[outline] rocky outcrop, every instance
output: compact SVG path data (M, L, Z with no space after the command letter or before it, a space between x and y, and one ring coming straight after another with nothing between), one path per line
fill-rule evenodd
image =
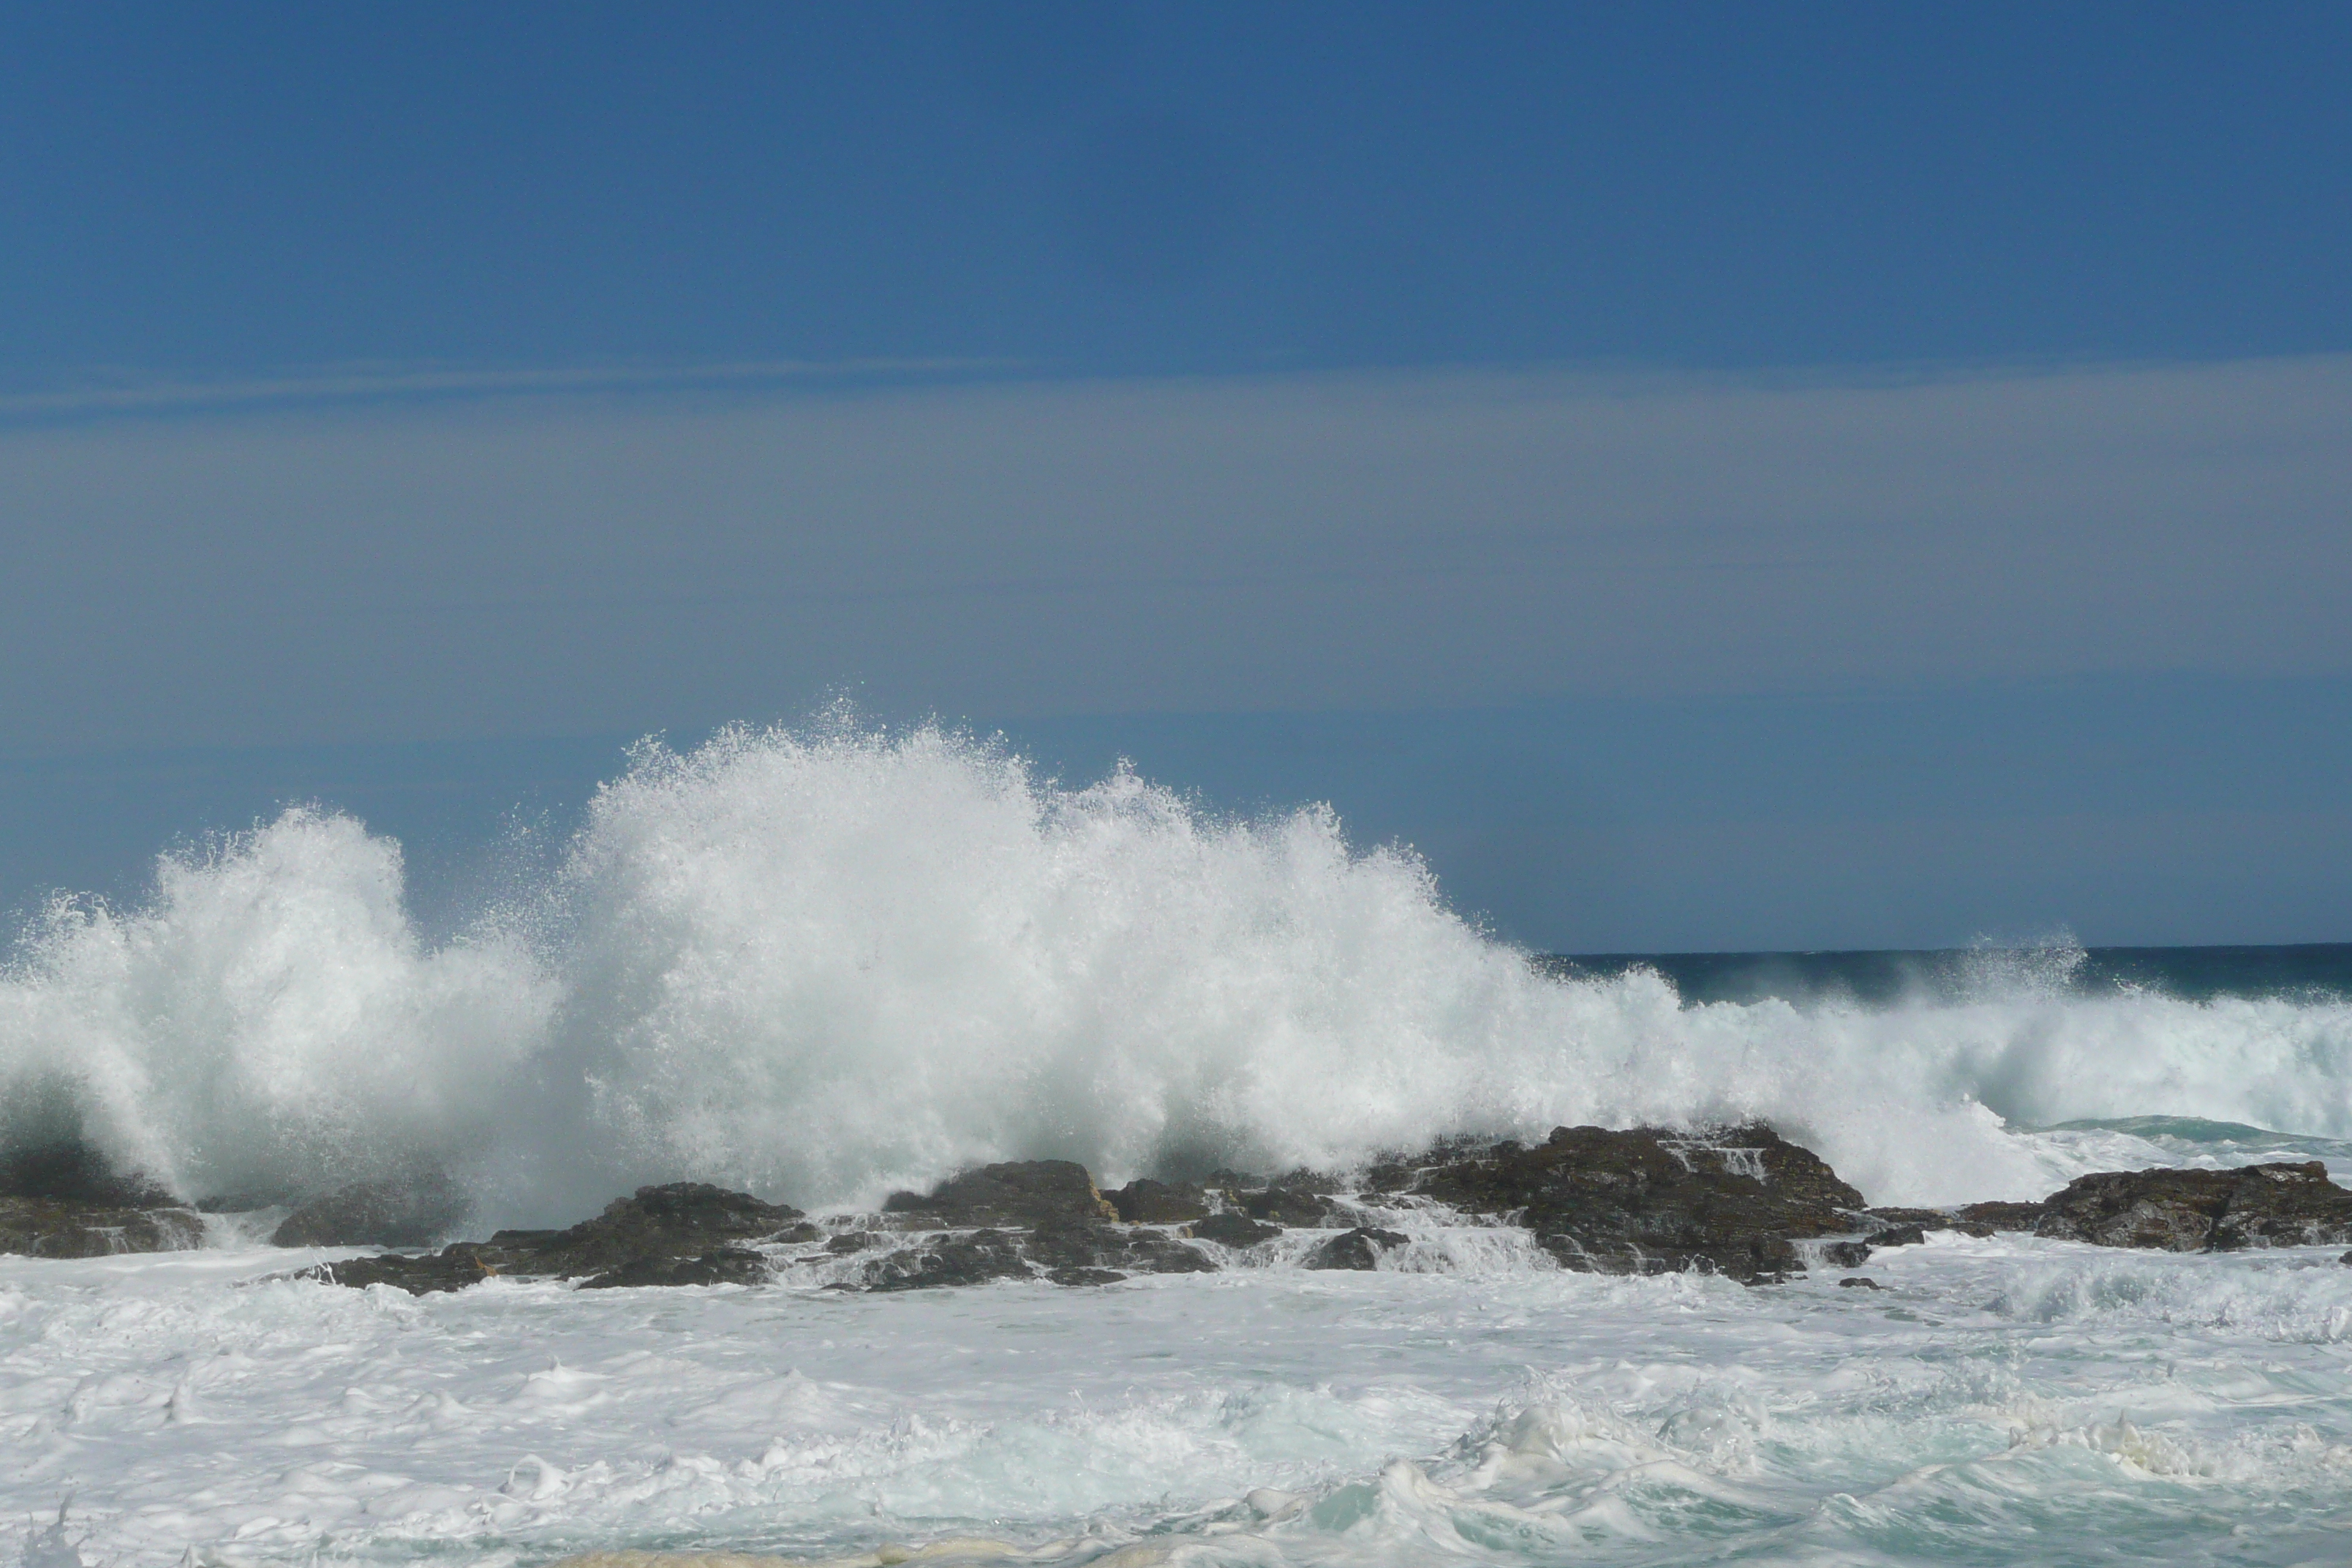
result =
M1180 1224L1204 1218L1212 1213L1206 1194L1201 1187L1188 1184L1171 1184L1142 1177L1107 1195L1119 1219L1129 1224Z
M93 1147L77 1139L67 1139L0 1152L0 1197L36 1199L110 1211L149 1210L184 1206L180 1200L141 1172L121 1173Z
M61 1258L185 1249L202 1245L205 1228L201 1216L142 1173L119 1173L98 1152L79 1142L61 1142L9 1151L0 1158L0 1253Z
M1208 1257L1165 1231L1147 1227L1209 1215L1208 1200L1201 1189L1140 1179L1106 1199L1083 1166L1066 1160L996 1163L956 1175L927 1194L894 1193L884 1205L884 1217L901 1227L940 1226L937 1233L869 1260L845 1286L885 1291L1038 1276L1069 1285L1105 1284L1135 1273L1195 1272L1215 1268Z
M2106 1247L2190 1252L2298 1245L2338 1245L2352 1240L2352 1193L2330 1181L2321 1162L2258 1164L2225 1170L2155 1169L2084 1175L2040 1202L1981 1202L1952 1209L1944 1222L1980 1236L2012 1231Z
M2038 1203L1999 1201L1988 1201L1961 1205L1950 1212L1959 1227L1975 1235L1987 1236L2001 1231L2032 1231L2043 1216L2043 1205Z
M646 1188L563 1231L509 1231L423 1256L384 1255L321 1266L312 1276L352 1286L383 1282L417 1292L459 1289L494 1275L572 1279L586 1287L761 1282L773 1276L775 1248L806 1247L793 1257L827 1264L834 1288L887 1292L1026 1279L1098 1286L1139 1274L1206 1271L1300 1225L1320 1233L1299 1260L1307 1269L1373 1270L1410 1238L1370 1220L1418 1205L1441 1205L1489 1224L1526 1227L1567 1268L1611 1273L1712 1272L1753 1284L1783 1279L1813 1265L1854 1269L1881 1249L1922 1242L1927 1229L2018 1230L2103 1245L2189 1250L2352 1242L2352 1194L2328 1181L2319 1164L2271 1164L2228 1172L2153 1171L2085 1176L2040 1204L1981 1204L1953 1210L1864 1207L1862 1195L1816 1156L1760 1123L1710 1131L1559 1128L1542 1144L1449 1142L1416 1159L1388 1158L1351 1194L1339 1180L1302 1171L1268 1181L1222 1171L1199 1186L1139 1179L1106 1198L1082 1165L1055 1161L999 1163L956 1175L925 1194L896 1193L880 1214L829 1235L790 1208L695 1183ZM343 1214L369 1216L369 1194L346 1189Z
M1654 1129L1559 1128L1534 1149L1509 1143L1417 1171L1409 1190L1475 1213L1515 1215L1565 1268L1612 1273L1652 1273L1699 1268L1753 1283L1802 1270L1805 1263L1794 1242L1872 1229L1862 1195L1816 1156L1760 1123L1705 1134Z
M951 1177L927 1195L903 1191L891 1194L883 1206L886 1215L905 1216L915 1223L955 1227L1026 1226L1061 1220L1117 1220L1118 1211L1102 1195L1084 1165L1069 1161L1047 1160L992 1164Z
M185 1207L111 1208L39 1198L0 1196L0 1252L59 1259L186 1249L203 1245L205 1227L201 1215Z
M2033 1234L2108 1246L2189 1252L2352 1242L2352 1193L2329 1181L2324 1163L2267 1163L2221 1171L2170 1169L2097 1173L2079 1178L2042 1202Z
M1227 1212L1208 1216L1185 1227L1186 1235L1236 1249L1248 1247L1280 1236L1283 1227L1252 1219L1244 1214Z
M277 1246L424 1247L433 1245L462 1225L472 1210L469 1198L444 1172L431 1171L356 1183L301 1205L278 1226L270 1239Z
M938 1236L920 1245L892 1251L866 1265L856 1283L867 1290L888 1291L975 1284L997 1279L1031 1278L1034 1273L1013 1237L1000 1229L985 1228L966 1236Z
M821 1237L798 1210L703 1184L680 1183L645 1187L608 1206L600 1215L562 1231L500 1231L484 1243L457 1243L423 1258L389 1254L320 1265L310 1276L342 1285L390 1284L416 1294L460 1289L494 1275L574 1279L583 1288L764 1282L772 1273L767 1257L748 1244L765 1241L812 1241Z

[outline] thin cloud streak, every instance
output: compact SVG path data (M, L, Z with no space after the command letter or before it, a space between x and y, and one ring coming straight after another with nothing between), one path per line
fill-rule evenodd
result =
M877 358L831 361L786 360L494 369L428 366L401 367L357 366L283 376L217 381L125 377L119 384L0 395L0 420L234 408L250 405L314 405L394 398L744 387L775 384L915 378L1005 372L1019 368L1011 361L950 358Z

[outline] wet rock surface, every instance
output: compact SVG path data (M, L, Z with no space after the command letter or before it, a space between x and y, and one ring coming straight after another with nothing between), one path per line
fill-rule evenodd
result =
M2324 1163L2315 1162L2260 1164L2222 1171L2165 1169L2082 1176L2042 1202L2032 1229L2036 1235L2105 1246L2189 1252L2352 1242L2352 1193L2329 1181Z
M277 1228L270 1239L277 1246L422 1247L431 1246L459 1227L471 1213L471 1201L443 1172L430 1171L356 1183L298 1206Z
M987 1228L967 1236L940 1236L922 1246L893 1251L867 1265L857 1281L866 1290L885 1291L976 1284L996 1279L1030 1278L1034 1273L1014 1238L1003 1231Z
M1700 1268L1753 1283L1803 1269L1796 1240L1852 1234L1868 1225L1864 1197L1815 1155L1759 1123L1704 1134L1656 1129L1559 1128L1536 1148L1498 1143L1485 1153L1420 1170L1410 1190L1475 1213L1516 1215L1566 1268L1610 1273L1654 1273Z
M1086 1167L1075 1162L1051 1160L992 1164L950 1178L926 1195L905 1191L891 1194L883 1206L887 1215L904 1215L919 1223L958 1227L1037 1224L1059 1220L1117 1220L1119 1213L1098 1191Z
M1244 1214L1228 1212L1211 1215L1186 1227L1187 1233L1195 1237L1234 1248L1244 1248L1282 1235L1282 1226L1255 1220Z
M1411 1239L1390 1216L1434 1208L1453 1220L1526 1228L1564 1268L1608 1273L1715 1272L1748 1283L1772 1282L1817 1266L1851 1270L1885 1248L1921 1244L1929 1230L2020 1231L2108 1246L2187 1250L2352 1243L2352 1193L2334 1184L2318 1163L2258 1165L2225 1172L2164 1170L2087 1175L2041 1203L1985 1203L1951 1209L1865 1207L1861 1194L1815 1155L1759 1123L1709 1131L1558 1128L1542 1144L1450 1142L1414 1159L1390 1157L1358 1186L1307 1171L1268 1180L1222 1171L1199 1185L1138 1179L1106 1197L1082 1165L1062 1161L1004 1163L961 1173L925 1194L896 1193L878 1215L834 1217L829 1232L792 1209L698 1183L644 1188L565 1231L508 1231L421 1256L390 1254L321 1266L313 1276L351 1286L383 1282L419 1293L458 1289L495 1275L574 1279L584 1288L759 1282L773 1278L780 1256L823 1266L832 1289L887 1292L1024 1279L1097 1287L1142 1274L1206 1272L1297 1227L1318 1233L1297 1263L1308 1270L1371 1270ZM349 1188L334 1199L372 1225L369 1194ZM41 1246L126 1250L119 1240L60 1243L42 1236Z
M33 1197L0 1197L0 1253L54 1258L74 1258L186 1249L203 1245L205 1224L196 1211L183 1207L111 1208Z
M1064 1215L1025 1230L990 1228L969 1234L942 1233L886 1253L867 1262L845 1287L890 1290L1037 1277L1069 1285L1106 1285L1137 1273L1180 1273L1213 1271L1217 1266L1207 1255L1167 1231Z
M1402 1233L1373 1227L1360 1226L1339 1235L1317 1248L1301 1263L1303 1268L1318 1270L1374 1270L1382 1253L1409 1245L1410 1238Z
M391 1254L320 1265L313 1277L344 1285L388 1284L419 1294L463 1288L494 1275L575 1279L584 1288L762 1282L772 1276L768 1258L749 1244L774 1240L815 1240L819 1235L800 1211L704 1184L680 1183L645 1187L608 1206L600 1215L562 1231L501 1231L483 1243L458 1243L421 1258Z
M117 1173L98 1152L79 1142L60 1142L7 1152L0 1161L0 1253L62 1258L185 1249L202 1245L205 1229L201 1216L142 1174Z
M2041 1203L1992 1201L1970 1204L1958 1207L1951 1213L1961 1229L1982 1236L2002 1231L2032 1231L2042 1217L2043 1206Z
M1179 1224L1205 1218L1211 1212L1208 1196L1201 1187L1188 1184L1168 1184L1146 1178L1134 1181L1108 1195L1119 1219L1129 1224Z

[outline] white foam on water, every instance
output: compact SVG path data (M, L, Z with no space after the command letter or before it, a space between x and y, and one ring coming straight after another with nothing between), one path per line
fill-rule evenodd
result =
M1879 1292L1838 1288L1838 1273L1755 1290L1707 1277L1616 1279L1559 1272L1310 1274L1279 1269L1152 1279L1091 1291L1024 1283L877 1297L782 1287L587 1291L499 1281L431 1299L262 1278L286 1262L271 1250L65 1262L0 1258L0 1510L31 1523L32 1562L129 1568L172 1563L538 1563L585 1550L725 1550L824 1560L937 1542L957 1561L1003 1548L1051 1564L1304 1563L1996 1561L2027 1540L2051 1560L2320 1562L2352 1511L2352 1274L2321 1251L2186 1258L1947 1234L1871 1259Z
M399 848L347 816L303 808L199 852L164 857L151 896L133 909L61 900L26 933L0 984L0 1085L17 1121L80 1118L94 1142L186 1193L289 1191L421 1159L451 1165L482 1194L481 1224L570 1220L641 1179L708 1178L807 1205L866 1202L985 1159L1070 1156L1107 1179L1217 1165L1341 1167L1459 1131L1538 1138L1555 1123L1708 1122L1762 1116L1819 1151L1877 1203L2035 1196L2083 1169L2195 1159L2196 1152L2122 1132L2024 1133L2023 1126L2161 1112L2352 1139L2352 1007L2341 1002L2072 995L2034 965L1988 972L1981 995L1887 1006L1685 1005L1651 973L1591 983L1549 978L1449 911L1426 867L1403 848L1351 847L1329 811L1222 819L1125 771L1082 789L1048 783L1003 749L937 728L883 733L841 718L805 730L730 731L685 755L647 743L596 797L557 872L447 942L424 941L405 910Z

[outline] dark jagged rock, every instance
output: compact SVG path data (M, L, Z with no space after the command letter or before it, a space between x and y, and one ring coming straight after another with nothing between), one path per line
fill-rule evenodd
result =
M1931 1229L1951 1227L1954 1215L1943 1210L1927 1208L1876 1206L1864 1211L1871 1220L1888 1229L1912 1228Z
M1985 1235L2004 1231L2032 1231L2043 1216L2043 1205L2037 1203L1990 1201L1963 1205L1951 1212L1963 1228L1972 1229L1975 1234Z
M355 1183L299 1205L275 1231L270 1239L277 1246L423 1247L431 1246L463 1224L473 1207L467 1195L441 1171L433 1171Z
M1965 1218L1959 1210L1881 1206L1864 1211L1872 1226L1867 1238L1874 1247L1921 1244L1925 1239L1925 1232L1931 1230L1955 1230L1979 1237L1994 1234L1994 1227L1980 1221Z
M2281 1246L2341 1244L2352 1240L2352 1193L2329 1181L2324 1163L2315 1163L2258 1164L2223 1171L2165 1169L2086 1174L2043 1201L2034 1234L2106 1246L2189 1252Z
M601 1215L556 1234L545 1244L548 1252L583 1263L613 1265L644 1256L690 1256L728 1244L794 1237L815 1239L814 1229L797 1224L805 1218L801 1210L700 1183L686 1182L643 1187L628 1197L614 1201Z
M1060 1222L1038 1226L1028 1237L1024 1250L1033 1260L1051 1269L1090 1268L1149 1273L1180 1273L1213 1271L1216 1265L1196 1249L1161 1231L1102 1224Z
M1409 1244L1409 1237L1396 1232L1367 1226L1351 1229L1321 1245L1303 1261L1302 1268L1319 1270L1373 1270L1377 1266L1377 1260L1382 1252Z
M314 1278L355 1287L385 1282L417 1294L460 1289L494 1275L577 1279L583 1288L761 1282L770 1276L767 1259L747 1243L773 1240L813 1241L820 1233L803 1223L801 1211L704 1184L679 1183L643 1188L612 1204L597 1216L562 1231L500 1231L485 1243L458 1243L421 1258L391 1254L326 1264L308 1272Z
M1196 1237L1236 1248L1246 1247L1282 1235L1282 1226L1258 1222L1243 1214L1227 1212L1208 1216L1187 1226L1188 1233Z
M1240 1194L1241 1210L1253 1219L1286 1226L1310 1227L1323 1225L1334 1211L1326 1195L1283 1187L1276 1187L1261 1192Z
M204 1221L194 1210L179 1207L120 1208L37 1197L0 1196L0 1252L56 1259L188 1249L203 1245Z
M764 1283L772 1274L766 1256L747 1248L724 1247L690 1258L669 1258L646 1255L632 1258L606 1271L582 1280L580 1289Z
M1119 1219L1130 1224L1180 1224L1205 1217L1210 1211L1205 1194L1202 1188L1186 1184L1171 1184L1146 1178L1134 1181L1108 1195Z
M0 1156L0 1253L61 1258L187 1249L202 1245L205 1226L199 1215L142 1173L119 1172L93 1148L77 1139L67 1138L9 1150Z
M1031 1278L1034 1273L1013 1237L996 1229L982 1229L968 1236L934 1237L928 1245L891 1252L867 1265L860 1280L866 1289L887 1291L981 1283L993 1279Z
M864 1231L850 1231L835 1236L827 1241L825 1249L828 1254L838 1256L847 1255L869 1249L880 1243L881 1238L874 1233Z
M1592 1127L1556 1129L1540 1147L1452 1161L1423 1171L1412 1190L1478 1214L1516 1214L1565 1268L1602 1272L1649 1273L1700 1268L1754 1283L1803 1268L1793 1240L1852 1234L1864 1197L1816 1156L1759 1123L1701 1135L1651 1128L1619 1131Z
M1845 1240L1828 1243L1821 1248L1822 1260L1828 1266L1839 1268L1857 1268L1866 1263L1874 1248L1869 1242L1855 1240Z
M1041 1276L1063 1283L1097 1283L1139 1272L1189 1272L1213 1269L1214 1262L1174 1237L1142 1226L1206 1215L1207 1204L1200 1190L1141 1179L1106 1200L1083 1165L1064 1160L999 1163L957 1175L925 1194L897 1193L886 1202L885 1212L908 1221L954 1228L978 1227L973 1235L941 1234L867 1262L848 1287L892 1290Z
M1066 1287L1084 1287L1101 1286L1119 1282L1127 1276L1113 1270L1090 1268L1073 1268L1051 1270L1046 1277L1051 1282Z
M1100 1283L1131 1274L1213 1271L1214 1262L1165 1231L1067 1216L1050 1220L1026 1231L989 1228L967 1235L941 1233L866 1263L851 1288L887 1290L974 1283L991 1279L1044 1277L1058 1283Z
M1851 1289L1863 1289L1880 1291L1885 1288L1878 1282L1866 1277L1848 1277L1837 1281L1838 1287Z
M956 1227L1034 1225L1053 1220L1112 1220L1120 1217L1116 1208L1100 1194L1085 1167L1074 1162L1048 1160L992 1164L961 1173L941 1184L927 1195L906 1192L892 1194L884 1205L886 1213L907 1215L922 1223Z

